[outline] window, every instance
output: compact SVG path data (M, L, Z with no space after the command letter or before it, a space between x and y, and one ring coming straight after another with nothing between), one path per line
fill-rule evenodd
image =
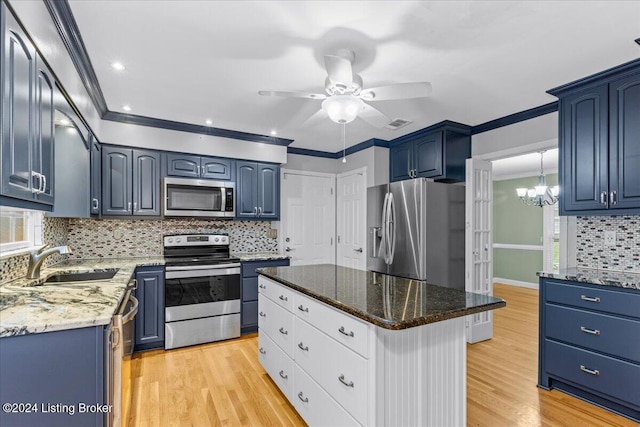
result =
M42 212L0 207L0 253L12 252L28 248L42 244L42 226L43 216Z
M544 256L543 267L544 270L558 270L560 265L560 219L558 209L558 204L543 207L543 258Z

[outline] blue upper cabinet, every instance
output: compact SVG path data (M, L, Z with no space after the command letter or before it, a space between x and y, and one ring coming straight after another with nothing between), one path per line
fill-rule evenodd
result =
M102 215L128 215L155 216L160 215L160 153L149 150L134 150L122 147L102 146Z
M54 141L53 122L53 102L54 79L44 63L38 56L33 46L14 18L2 2L2 18L1 66L2 83L0 87L2 102L1 134L2 166L0 192L3 196L49 205L53 204L54 175L53 150Z
M412 178L425 177L444 182L459 182L465 180L465 162L471 155L471 127L454 122L446 121L427 128L420 130L393 140L390 145L390 181L398 181Z
M238 161L236 164L236 218L243 219L278 220L280 213L280 165L267 164L252 162Z
M211 157L204 157L178 153L168 153L165 155L166 161L166 175L170 176L192 178L199 178L225 181L233 179L233 171L234 161L230 159Z
M91 195L90 214L94 216L99 216L101 212L101 157L101 145L91 134L90 139L90 145L91 149L90 156L90 166L91 184L90 193Z
M640 60L636 60L579 81L548 91L560 99L559 161L560 209L560 215L603 215L640 214Z

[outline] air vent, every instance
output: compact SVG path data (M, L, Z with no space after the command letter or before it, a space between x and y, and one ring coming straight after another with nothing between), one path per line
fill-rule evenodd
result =
M403 127L408 125L409 124L413 122L408 120L397 118L385 126L386 129L395 130L396 130Z

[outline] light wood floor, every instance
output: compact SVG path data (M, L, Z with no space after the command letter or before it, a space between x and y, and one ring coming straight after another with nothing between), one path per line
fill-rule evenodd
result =
M241 339L167 351L153 351L134 356L132 369L133 383L133 404L129 427L193 426L305 426L304 422L280 393L258 362L257 339L255 334ZM547 392L536 387L537 377L538 293L534 290L496 284L494 294L507 300L507 307L494 311L494 338L486 342L468 346L468 426L560 426L564 427L613 426L637 427L635 423L597 407L556 391Z

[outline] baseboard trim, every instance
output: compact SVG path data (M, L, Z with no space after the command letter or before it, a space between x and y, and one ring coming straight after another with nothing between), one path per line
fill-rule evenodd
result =
M537 283L528 282L497 277L493 277L493 283L498 283L515 286L528 288L533 289L539 289L539 284Z

